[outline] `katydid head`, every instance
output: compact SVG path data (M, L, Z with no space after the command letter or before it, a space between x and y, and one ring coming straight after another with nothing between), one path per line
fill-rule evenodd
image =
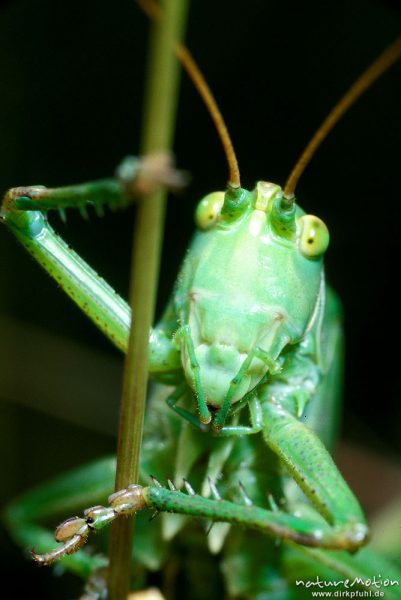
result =
M238 164L223 118L210 91L199 70L186 50L179 52L180 59L203 98L216 127L225 150L229 172L229 185L226 193L213 193L202 200L196 212L197 225L203 232L196 237L185 262L174 297L177 316L186 331L186 340L181 349L183 369L188 382L196 394L201 421L207 423L211 421L210 406L218 411L214 419L214 426L219 429L223 426L231 405L241 399L277 369L285 347L301 342L319 319L324 303L322 258L329 241L328 229L320 219L304 213L295 203L294 194L297 182L320 144L337 121L366 88L382 74L401 54L401 39L397 39L360 77L329 114L313 137L295 165L282 191L278 185L260 181L252 193L241 188Z
M322 303L322 257L327 247L329 238L327 228L319 218L304 213L296 204L285 199L279 186L268 182L259 182L254 190L250 192L241 188L210 194L201 200L196 211L196 221L200 231L196 237L187 256L175 293L176 309L182 324L188 327L192 348L189 352L188 341L182 340L182 364L187 381L197 396L203 395L207 406L216 410L215 425L222 427L231 405L239 401L265 379L279 370L282 352L286 346L300 342L313 325Z

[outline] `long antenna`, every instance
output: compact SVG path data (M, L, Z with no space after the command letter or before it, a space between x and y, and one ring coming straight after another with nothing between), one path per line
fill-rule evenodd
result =
M316 150L337 122L356 100L401 56L401 37L399 37L387 48L383 52L354 83L340 100L334 107L322 123L299 158L288 178L284 188L284 197L288 199L293 198L296 185L306 167L311 160Z
M226 124L215 99L204 77L188 49L180 43L175 43L175 51L179 60L189 76L198 92L202 98L213 121L223 146L224 152L227 160L229 172L229 177L228 186L232 188L237 188L241 187L238 163L233 146ZM155 20L160 19L162 15L162 9L152 0L137 0L137 2L148 17Z

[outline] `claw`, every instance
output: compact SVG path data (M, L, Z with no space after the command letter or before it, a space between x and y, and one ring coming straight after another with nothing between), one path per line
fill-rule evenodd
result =
M91 531L98 531L109 524L121 515L129 515L145 507L146 505L142 492L143 488L139 485L133 484L124 489L112 494L109 498L110 507L106 507L98 505L84 510L84 517L73 517L63 522L56 528L55 535L56 541L61 543L59 547L45 554L37 554L33 548L31 554L35 561L41 565L50 565L62 556L74 553L82 547L86 541Z
M58 542L62 542L59 547L45 554L37 554L32 548L31 553L33 558L39 565L49 565L65 555L72 554L81 548L85 543L89 535L90 529L85 518L73 517L65 521L58 526L55 533L55 538Z

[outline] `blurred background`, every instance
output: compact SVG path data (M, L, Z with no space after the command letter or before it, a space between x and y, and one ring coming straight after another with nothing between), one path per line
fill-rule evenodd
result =
M401 64L396 65L355 105L334 130L311 163L298 186L298 200L305 210L322 216L331 231L331 246L326 260L328 278L343 299L347 340L342 432L345 443L340 446L338 461L370 515L400 492L401 408L399 298L395 288L400 273L401 131ZM123 156L138 152L148 24L133 0L91 0L56 3L46 0L11 0L0 5L0 186L2 193L9 187L32 184L61 185L110 176ZM252 187L259 178L283 184L300 152L324 117L347 88L401 31L400 3L381 0L349 0L330 3L246 0L192 1L186 40L215 94L230 130L238 157L244 186ZM98 456L114 452L122 367L122 358L4 229L0 228L0 448L2 464L1 504L38 482ZM227 171L220 143L201 100L184 74L182 81L175 148L178 165L190 172L192 180L187 192L169 201L160 283L159 313L166 302L193 231L193 209L203 194L225 187ZM66 226L54 215L50 220L64 238L126 298L134 210L99 218L92 215L88 223L70 210ZM5 534L0 545L2 567L13 579L16 595L34 587L43 597L71 598L78 589L21 560L21 550L13 548Z

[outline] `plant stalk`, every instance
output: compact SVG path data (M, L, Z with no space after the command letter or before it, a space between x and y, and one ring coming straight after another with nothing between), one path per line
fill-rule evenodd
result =
M130 302L133 314L128 349L125 360L118 440L117 467L115 490L121 489L139 480L139 459L142 436L148 377L148 344L150 328L153 322L163 230L166 196L166 190L159 190L139 202L134 236L131 267ZM144 121L141 146L141 155L162 151L168 152L172 144L178 95L179 67L173 51L174 43L181 38L186 18L188 0L164 0L162 4L164 18L152 24L147 82L145 96ZM132 558L133 519L120 519L115 522L112 528L109 553L110 563L108 579L109 596L110 600L125 600L128 592Z

